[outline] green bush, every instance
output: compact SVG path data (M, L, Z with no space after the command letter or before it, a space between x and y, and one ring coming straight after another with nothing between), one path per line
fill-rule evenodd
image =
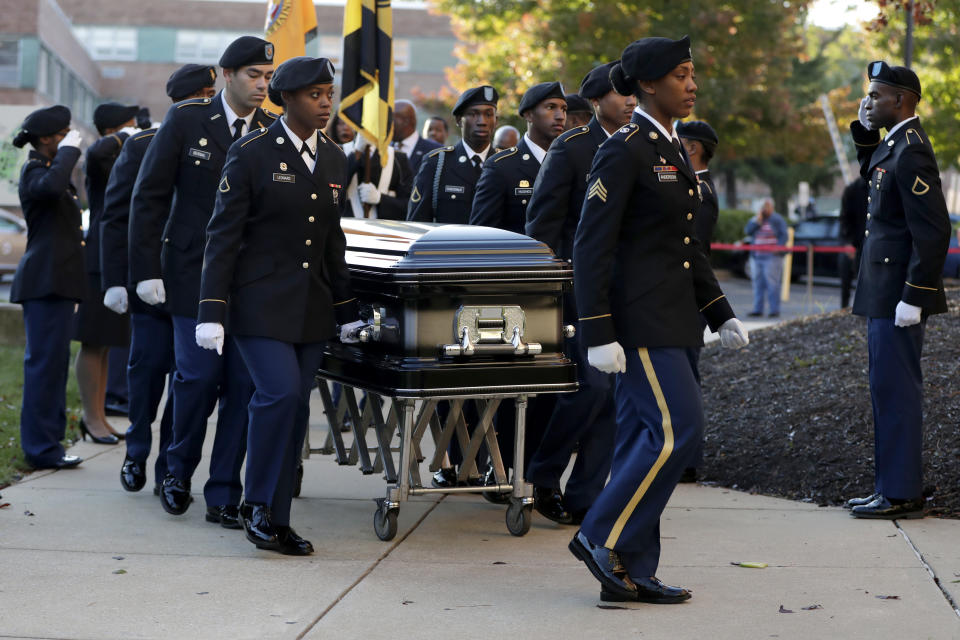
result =
M731 209L720 209L717 224L714 233L713 242L726 243L731 244L744 238L744 228L747 223L755 214L751 211Z

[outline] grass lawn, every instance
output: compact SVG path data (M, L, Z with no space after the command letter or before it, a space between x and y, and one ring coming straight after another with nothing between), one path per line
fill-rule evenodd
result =
M18 346L0 345L0 488L20 479L23 473L31 469L24 459L20 443L19 425L23 384L23 361L24 347ZM80 437L78 426L81 405L73 365L80 343L72 342L71 349L70 372L67 385L67 425L65 447Z

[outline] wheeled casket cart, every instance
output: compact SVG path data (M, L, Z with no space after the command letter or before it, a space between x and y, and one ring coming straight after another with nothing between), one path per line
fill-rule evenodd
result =
M341 223L347 239L347 259L365 327L359 331L360 344L328 343L319 372L320 393L331 429L323 446L310 451L334 454L339 464L359 464L363 473L383 472L388 484L386 498L379 499L374 521L376 534L385 541L394 538L399 505L410 496L444 492L510 492L506 524L513 535L524 535L530 528L533 489L522 480L526 404L530 395L576 391L576 368L563 354L563 337L573 329L562 325L562 295L573 279L570 265L554 257L547 246L520 234L484 227L347 219ZM429 434L436 448L429 465L431 472L441 468L449 443L455 438L464 456L456 488L424 488L420 474L423 438ZM500 403L512 400L516 405L514 472L511 483L500 455L492 420ZM476 454L483 444L489 450L496 484L477 486ZM353 433L353 444L347 448L340 433L348 422ZM477 420L465 420L464 403L475 403ZM344 385L336 403L326 380ZM372 429L376 442L368 444L367 435Z

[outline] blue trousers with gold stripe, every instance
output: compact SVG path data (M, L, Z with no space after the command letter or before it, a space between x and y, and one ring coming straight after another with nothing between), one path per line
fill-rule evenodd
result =
M875 490L888 498L912 500L922 497L922 382L921 357L925 323L904 327L895 327L893 318L867 318L867 330L869 361L869 375L875 431Z
M694 348L651 348L627 350L627 369L617 377L617 435L610 480L586 515L581 530L592 543L617 550L630 575L640 577L654 576L659 562L660 548L659 523L661 515L685 468L691 464L703 436L703 417L700 391L695 374Z

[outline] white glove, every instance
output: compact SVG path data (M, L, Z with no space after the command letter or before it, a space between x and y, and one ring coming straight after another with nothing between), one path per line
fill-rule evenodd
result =
M743 347L749 344L748 332L743 323L736 318L731 318L724 322L719 329L721 343L723 347L738 349Z
M141 131L142 130L135 126L128 126L123 128L117 133L124 133L131 136Z
M897 304L895 311L895 326L900 327L908 327L920 323L921 321L922 308L902 301Z
M104 306L118 314L125 314L128 308L128 294L125 287L118 286L108 287L104 295L103 302Z
M362 320L357 320L341 326L340 333L340 342L346 344L354 344L360 342L358 334L359 330L368 324Z
M870 130L874 130L874 128L870 122L866 117L866 105L868 98L864 97L861 101L858 112L858 119L861 124L865 129Z
M589 347L587 352L589 364L595 368L605 373L624 373L626 370L626 358L625 353L621 345L617 342L613 342L605 345L593 347Z
M164 285L162 279L152 279L139 282L136 287L137 296L146 303L151 305L155 305L164 303L166 298Z
M219 323L198 323L195 329L195 337L197 345L205 349L215 349L219 355L222 355L225 334L223 325Z
M70 147L79 148L82 141L82 137L79 131L71 129L59 143L57 148Z
M381 199L381 194L376 187L371 183L363 183L358 186L358 194L362 203L373 205L378 205Z

